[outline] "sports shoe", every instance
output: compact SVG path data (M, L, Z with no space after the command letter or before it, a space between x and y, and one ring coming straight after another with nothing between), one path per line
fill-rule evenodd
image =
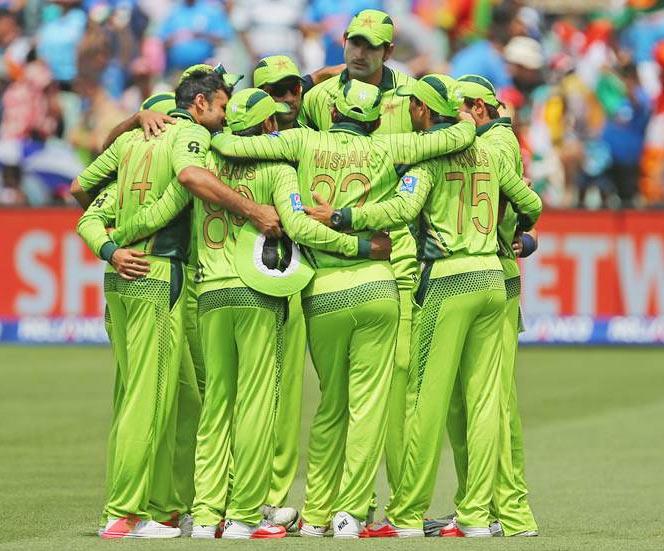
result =
M333 531L333 538L352 539L359 538L361 533L364 529L360 521L348 513L344 512L337 512L334 516L332 521Z
M222 539L270 539L283 538L287 535L285 528L281 526L275 526L264 520L256 525L250 525L240 521L230 519L225 522Z
M221 530L219 525L194 525L191 534L191 539L217 539L221 537Z
M181 533L180 529L175 527L170 527L152 520L141 520L135 517L124 517L126 518L109 519L103 532L100 536L105 539L130 538L160 539L173 538L179 537Z
M496 520L489 525L489 529L492 537L504 537L504 533L501 522Z
M515 534L511 537L536 537L540 536L538 530L526 530L528 531L523 531Z
M437 518L429 519L425 519L423 525L425 536L430 537L439 537L441 529L445 527L453 521L455 517L455 513L451 513L445 516Z
M440 530L440 537L491 537L491 533L488 527L466 527L458 524L455 518L452 522Z
M324 537L328 530L328 526L324 526L312 525L304 523L302 519L298 522L299 533L301 537Z
M401 528L394 525L385 518L382 522L369 525L366 529L365 534L361 537L380 538L401 538L424 537L425 535L423 530L419 529L405 528Z
M262 508L262 512L266 520L273 525L278 526L283 526L288 531L292 531L293 528L297 529L299 518L299 513L295 508L289 507L275 507L266 505Z
M180 514L176 512L172 513L170 521L161 522L166 526L175 527L180 528L181 532L181 537L191 537L193 525L193 518L191 514Z

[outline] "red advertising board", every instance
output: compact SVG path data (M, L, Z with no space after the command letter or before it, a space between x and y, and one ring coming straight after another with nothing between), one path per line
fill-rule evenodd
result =
M548 210L539 221L540 245L538 252L522 262L522 305L531 330L523 339L528 342L664 342L664 213L656 211L593 212ZM85 342L103 340L103 264L90 253L75 232L75 225L80 212L75 209L0 209L0 234L3 238L0 268L2 283L0 294L0 340Z

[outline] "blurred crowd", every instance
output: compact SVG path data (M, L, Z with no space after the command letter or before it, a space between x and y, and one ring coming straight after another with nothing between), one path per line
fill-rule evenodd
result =
M396 25L395 55L388 63L417 77L430 72L483 74L494 83L519 136L529 176L548 207L635 208L664 206L664 0L511 1L479 0L0 0L0 205L42 205L67 203L67 182L99 153L109 129L138 109L143 98L157 92L172 90L182 69L198 62L222 62L228 70L249 75L260 57L279 53L294 57L304 74L323 66L343 63L343 32L353 13L366 8L381 8L392 15Z

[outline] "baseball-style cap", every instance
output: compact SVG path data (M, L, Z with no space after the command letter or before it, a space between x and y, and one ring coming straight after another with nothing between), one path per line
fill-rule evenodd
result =
M155 94L145 99L141 105L140 110L149 110L161 113L166 114L176 108L175 94L171 92L167 92L163 93Z
M286 113L290 112L290 108L285 104L275 102L273 98L263 90L256 88L246 88L235 94L231 97L226 107L226 121L231 130L235 132L245 130L257 125L276 113Z
M380 116L380 106L382 97L382 93L378 87L372 85L358 80L352 79L347 82L338 96L335 101L335 106L338 111L349 118L362 122L371 122L377 120Z
M446 75L434 74L428 74L411 84L398 86L395 93L400 96L413 96L425 104L433 111L443 116L457 117L463 97L456 82L453 78Z
M292 295L302 290L307 285L314 275L314 271L306 260L301 254L297 246L287 236L280 239L267 238L249 223L245 223L237 236L235 254L235 267L239 277L245 285L262 293L273 296L284 297Z
M244 78L244 75L231 73L227 72L222 64L218 64L214 66L207 64L197 64L191 66L184 70L179 80L178 85L182 83L182 81L195 72L204 72L208 73L215 72L219 74L227 87L232 90L236 86L238 82Z
M492 83L487 79L479 75L468 74L457 78L456 80L463 97L474 99L481 99L487 104L497 107L501 106L504 107L504 103L497 99L496 91Z
M259 88L266 84L271 84L279 81L285 78L294 77L301 78L299 69L293 60L287 56L283 55L275 55L263 58L259 61L254 70L253 75L253 82L255 87Z
M352 38L358 36L364 37L371 45L376 47L386 43L391 44L393 39L394 27L391 17L385 12L378 10L367 9L359 12L353 17L348 26L345 34L347 38Z
M504 56L507 62L533 70L539 70L544 66L545 62L544 54L541 45L533 38L522 36L516 36L509 41L505 47L504 52Z

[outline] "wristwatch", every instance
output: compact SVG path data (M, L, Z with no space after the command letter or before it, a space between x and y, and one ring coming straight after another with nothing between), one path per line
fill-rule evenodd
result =
M341 227L343 219L342 215L341 210L334 210L330 218L330 222L331 228L337 230L341 229Z

